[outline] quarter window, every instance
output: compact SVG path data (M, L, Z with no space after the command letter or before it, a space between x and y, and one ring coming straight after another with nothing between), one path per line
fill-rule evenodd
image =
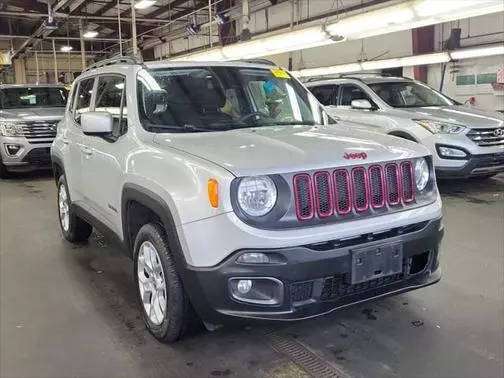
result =
M91 79L86 79L81 81L77 92L75 112L74 115L76 122L80 123L81 114L86 112L91 111L91 101L93 90L94 82L94 78L89 78Z

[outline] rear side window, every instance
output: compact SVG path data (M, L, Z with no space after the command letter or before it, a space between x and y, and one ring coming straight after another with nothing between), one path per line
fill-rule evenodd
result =
M98 84L95 105L95 111L107 112L112 115L114 122L114 133L121 135L125 133L127 126L127 120L126 116L127 112L126 105L126 99L124 95L125 91L125 79L121 76L100 76L98 80Z
M332 105L337 105L337 101L338 85L325 85L321 86L313 87L309 88L314 95L318 100L319 102L325 106Z
M75 111L74 115L76 122L80 123L81 114L86 112L91 111L91 101L94 83L94 77L89 79L85 79L80 82L75 102L76 102Z

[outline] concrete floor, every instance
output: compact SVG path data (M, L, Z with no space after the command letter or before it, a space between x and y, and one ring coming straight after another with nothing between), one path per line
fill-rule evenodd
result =
M495 378L504 376L504 175L485 182L469 181L445 183L441 185L445 208L446 234L442 250L443 279L439 284L414 292L354 307L322 318L289 325L264 328L225 329L214 332L201 331L181 342L171 345L163 345L155 341L145 330L137 309L132 278L132 263L100 237L95 235L88 246L76 247L63 241L57 224L55 186L50 177L30 175L0 182L0 377L264 377L304 377L310 361L315 361L316 376L373 377L444 377Z

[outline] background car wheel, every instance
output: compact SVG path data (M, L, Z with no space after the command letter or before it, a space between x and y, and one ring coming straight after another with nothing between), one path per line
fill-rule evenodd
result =
M9 172L8 172L6 167L2 163L0 159L0 179L4 179L9 178Z
M89 238L92 232L92 226L73 213L70 205L71 203L66 182L64 175L60 175L58 182L58 211L60 227L64 237L68 241L74 243L84 242Z
M134 249L134 273L139 301L142 311L144 321L149 331L161 342L172 342L181 338L187 330L194 316L192 308L183 287L182 282L177 272L174 260L168 248L165 230L159 225L152 222L143 226L139 231L136 237Z

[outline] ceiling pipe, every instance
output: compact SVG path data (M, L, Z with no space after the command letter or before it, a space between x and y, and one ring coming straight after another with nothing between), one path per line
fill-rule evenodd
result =
M10 35L0 34L0 39L26 39L31 38L31 36L21 35ZM117 38L108 38L94 37L96 38L88 39L85 38L86 41L101 41L116 42L120 40ZM80 40L80 37L47 37L43 39L52 40Z
M64 19L77 19L98 20L102 20L117 21L117 17L113 16L107 16L85 15L76 15L61 13L54 13L51 15L55 18ZM33 18L48 18L50 14L40 13L17 12L7 11L0 11L0 16L19 16ZM153 18L140 18L136 18L136 22L144 22L164 24L169 24L173 21L168 20ZM125 22L128 21L132 21L132 18L127 18L121 17L121 20Z

